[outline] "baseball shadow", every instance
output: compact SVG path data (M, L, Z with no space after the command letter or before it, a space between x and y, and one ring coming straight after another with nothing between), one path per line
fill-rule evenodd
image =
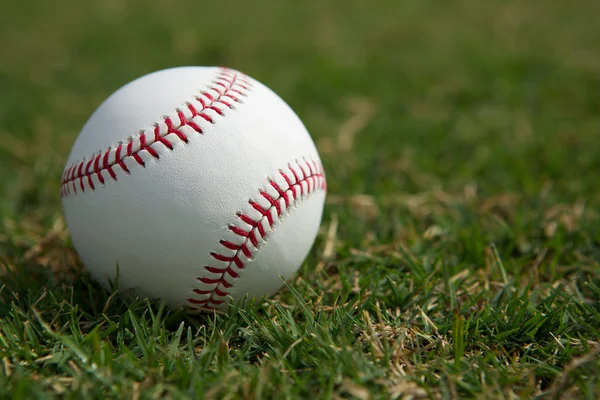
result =
M88 324L105 319L115 320L129 313L139 316L149 313L155 316L160 315L166 329L176 329L184 321L194 321L194 324L202 324L210 321L210 315L191 316L183 310L169 310L160 299L141 299L131 292L118 292L118 282L113 282L112 287L108 290L94 280L84 267L68 241L49 241L45 245L34 248L25 248L21 245L9 242L0 243L0 318L10 318L19 313L28 315L32 312L44 316L44 320L53 320L60 315L71 314L81 323Z
M81 332L89 332L96 327L121 321L130 326L132 319L143 320L151 320L154 327L160 327L168 331L177 331L183 322L195 332L217 329L227 324L229 314L238 312L236 307L231 307L228 312L203 311L184 309L169 309L162 300L139 298L133 291L118 292L118 281L112 283L108 290L92 278L74 250L68 237L50 234L41 242L29 247L15 241L8 240L0 243L0 319L10 319L33 320L37 318L47 322L51 321L54 327L64 327L68 326ZM248 301L243 314L255 312L259 314L263 312L259 302Z

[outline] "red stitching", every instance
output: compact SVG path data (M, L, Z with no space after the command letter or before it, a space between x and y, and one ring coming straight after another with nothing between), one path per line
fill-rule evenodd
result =
M201 113L198 115L207 121L211 123L213 123L213 121L211 117L204 113ZM207 107L204 107L204 109L207 109Z
M284 192L276 182L272 179L270 179L269 182L274 189L278 192L280 196L284 194Z
M189 110L190 110L192 114L192 118L198 115L198 112L195 107L191 103L187 103L187 106Z
M265 232L263 224L259 222L257 225L257 227L261 237L264 239L266 235L266 230Z
M231 99L235 102L239 102L238 98L228 93L224 94L223 93L223 97L227 97ZM231 106L230 104L230 108L233 108L232 104Z
M231 288L232 286L233 285L226 281L225 282L224 277L223 277L216 279L212 279L204 277L200 277L202 278L198 278L198 280L204 283L209 284L221 284L225 287L227 288Z
M273 230L274 223L272 210L276 209L278 217L282 217L280 198L284 199L286 212L292 205L287 196L291 192L295 201L297 197L295 191L305 183L309 189L301 189L302 197L306 197L318 190L326 190L326 182L324 173L314 160L308 161L302 160L310 172L305 174L303 178L299 177L289 163L287 168L297 180L293 184L282 169L279 172L288 185L287 189L283 189L270 177L267 182L279 193L276 198L262 189L258 193L270 203L270 207L265 208L252 199L248 201L249 206L260 214L259 219L253 219L250 215L240 212L235 215L243 224L244 228L234 225L229 226L230 231L244 239L239 245L227 240L220 240L219 243L222 247L222 252L211 252L212 258L226 264L222 267L208 266L204 267L207 272L221 275L216 278L198 277L199 282L213 286L209 289L193 289L193 293L209 297L202 299L188 298L188 303L192 306L208 309L213 309L225 303L224 297L229 296L229 290L233 285L230 280L240 278L239 270L244 270L246 266L242 259L242 255L250 260L261 245L257 238L256 231L263 239L263 244L266 239L265 220ZM295 164L304 172L306 171L297 160ZM234 263L238 270L233 268ZM312 180L312 185L308 182ZM253 247L249 246L250 242Z
M130 158L144 168L145 164L140 154L144 150L151 156L158 159L159 155L154 146L155 143L160 143L170 150L174 149L173 144L165 137L170 134L174 134L184 143L188 142L188 136L179 128L186 125L197 133L203 133L200 125L192 119L199 116L211 124L216 123L215 119L206 113L209 109L220 115L224 115L222 108L234 109L231 101L240 102L235 95L247 96L250 87L247 77L236 71L221 68L212 86L195 98L202 105L202 109L197 110L190 102L181 107L189 109L191 117L187 118L181 108L176 109L180 127L175 129L173 122L170 117L166 117L161 121L154 124L154 136L152 143L148 143L146 133L140 133L137 137L129 139L126 144L119 143L115 150L112 146L104 152L93 156L88 160L81 161L66 167L61 178L60 193L62 197L77 195L76 180L83 193L87 185L92 190L96 189L91 176L96 175L100 183L104 184L108 176L102 174L105 170L113 181L117 181L117 175L113 168L117 165L127 174L131 173L124 160ZM167 127L166 131L161 132L161 122ZM139 148L134 149L134 141L139 141ZM114 160L110 162L112 150L115 154ZM88 169L93 162L93 172ZM153 135L148 132L149 138Z
M259 204L254 201L250 200L252 201L249 202L252 207L260 213L265 216L267 215L267 210L263 209Z
M244 214L240 213L238 213L237 216L243 221L248 224L252 226L255 222L255 221L251 219L251 218Z
M132 155L135 161L143 167L145 167L145 163L141 157L140 156L138 152L137 152Z
M158 131L158 127L156 127L155 130L155 141L159 142L166 146L169 150L173 150L173 146L171 142L164 137L162 136L160 136L160 132Z
M197 99L196 100L200 102L202 106L202 109L206 109L207 105L204 101L205 100L201 97L199 96L195 98ZM206 97L206 94L205 95Z
M181 110L178 110L177 113L180 120L180 124L183 125L187 124L186 123L186 119L185 116Z
M184 143L188 143L188 139L186 135L178 129L175 129L172 122L170 118L167 118L164 120L167 127L167 133L172 133L178 136L178 138L184 142ZM202 131L198 132L201 133L201 132Z
M79 173L80 177L84 174L84 170L86 175L89 170L90 165L93 163L94 159L95 158L91 158L85 165L84 169L82 169Z
M77 174L79 179L81 190L83 191L85 190L83 184L83 179L81 178L83 175L82 170L84 165L83 161L79 166ZM89 166L89 161L88 164ZM87 171L87 166L86 169ZM91 160L90 161L91 163Z
M291 166L290 164L288 167L295 179L296 183L300 180L296 172Z
M109 165L104 168L108 171L108 172L112 179L116 181L117 179L116 174L113 169L112 166Z
M229 227L229 229L236 234L240 236L247 237L248 237L249 233L240 228L235 226L233 226Z
M230 92L235 93L242 96L245 96L244 92L237 90L234 89L230 90Z
M102 163L102 168L108 171L108 172L110 176L113 180L117 180L116 174L115 173L110 164L109 166L110 147L107 152L105 152Z
M81 181L86 174L87 176L88 184L93 190L94 188L93 182L91 178L91 174L89 174L90 167L94 161L95 160L93 158L89 160L85 166L83 175L81 177Z
M225 301L220 301L212 299L213 298L209 298L205 300L188 299L189 302L194 304L197 305L203 305L207 306L209 303L213 304L218 305L222 304ZM209 308L211 307L206 307Z
M223 115L222 111L218 108L213 106L211 106L207 107L207 108L212 110L216 112L220 115Z
M244 242L241 246L242 253L248 258L249 258L253 255L252 254L250 250Z
M189 121L184 125L187 125L191 127L192 129L201 134L203 131L199 125L198 125L193 121Z
M233 243L229 241L223 240L221 240L220 243L225 247L232 250L239 250L240 248L240 246Z
M222 83L217 81L218 82L214 82L215 86L216 88L216 86L220 86L224 88L226 90L227 90L227 86L226 85ZM230 81L226 79L223 80L225 80L230 83Z
M257 247L259 243L255 233L254 230L251 230L248 235L249 238L254 247Z

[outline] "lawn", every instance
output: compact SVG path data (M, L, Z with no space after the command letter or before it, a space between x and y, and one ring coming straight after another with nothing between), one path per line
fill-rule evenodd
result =
M38 1L7 2L0 14L0 300L0 398L226 398L401 399L442 398L600 398L600 60L600 1L531 0L311 1L302 2L246 1ZM123 84L148 72L179 65L225 65L238 69L271 87L294 108L313 136L327 172L328 193L321 231L299 274L276 296L248 309L196 317L163 308L158 300L127 300L105 292L88 276L72 248L61 210L59 183L70 147L85 121L102 100Z

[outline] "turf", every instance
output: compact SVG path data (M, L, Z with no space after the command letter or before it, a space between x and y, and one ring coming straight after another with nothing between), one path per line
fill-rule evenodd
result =
M600 50L600 2L490 0L422 1L207 2L161 1L37 1L7 3L0 15L0 222L0 398L157 398L416 398L600 398L600 179ZM278 295L247 310L195 317L163 309L158 301L126 300L105 292L89 278L71 247L62 216L58 186L69 149L83 123L105 97L125 83L148 72L177 65L227 65L243 71L270 86L295 109L313 135L327 170L329 192L320 236L298 276Z

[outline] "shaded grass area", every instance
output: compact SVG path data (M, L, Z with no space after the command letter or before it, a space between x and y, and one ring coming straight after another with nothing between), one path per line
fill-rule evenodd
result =
M36 8L13 2L0 17L0 43L10 56L0 58L0 227L0 396L18 398L47 395L101 397L195 396L245 398L400 398L597 397L600 392L600 239L598 211L600 53L597 2L534 2L461 0L449 2L323 2L288 4L225 2L214 4L177 1L166 7L159 1L105 2L100 5L36 2ZM274 299L228 315L189 316L165 310L156 302L125 300L105 292L86 275L72 249L61 215L57 184L70 147L80 127L100 101L124 83L152 70L185 64L233 66L266 83L292 105L313 134L327 170L329 193L321 233L299 276Z

